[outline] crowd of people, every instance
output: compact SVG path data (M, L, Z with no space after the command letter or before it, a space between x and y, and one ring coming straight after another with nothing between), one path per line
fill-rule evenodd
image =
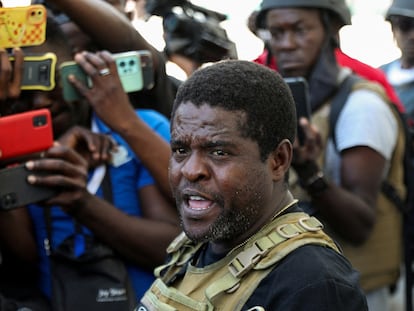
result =
M39 45L0 49L0 117L46 108L51 114L55 144L47 150L23 158L27 176L21 182L36 187L53 189L53 194L48 199L0 212L0 310L181 310L351 310L392 311L391 301L403 270L402 214L382 190L383 181L390 182L403 200L408 193L403 178L404 130L394 106L414 120L414 3L409 0L394 0L384 17L391 25L395 40L401 51L401 58L375 69L341 52L339 32L342 26L351 24L351 13L344 0L264 0L246 22L253 33L263 35L263 53L253 60L238 60L223 49L221 58L208 63L188 51L201 47L186 38L185 48L172 49L182 38L165 34L165 40L174 38L167 53L152 47L134 26L124 0L34 0L31 4L43 4L48 10L45 42ZM115 58L118 53L143 49L150 52L152 85L137 92L125 92ZM57 58L54 90L22 89L24 56L54 53ZM86 258L95 258L97 249L110 254L98 258L114 258L126 272L126 282L118 287L97 282L93 270L110 269ZM301 77L307 81L311 117L297 119L295 99L284 78ZM88 86L74 75L62 77L59 65L73 60L88 77ZM167 75L167 60L175 61L186 70L188 78L181 82ZM75 101L65 100L61 81L66 77L81 96ZM342 100L343 107L333 125L330 121L332 108ZM17 163L2 162L0 152L0 170L11 168ZM304 135L303 142L297 139L298 125ZM346 85L355 77L359 77L351 88ZM135 5L145 7L145 1L137 0Z

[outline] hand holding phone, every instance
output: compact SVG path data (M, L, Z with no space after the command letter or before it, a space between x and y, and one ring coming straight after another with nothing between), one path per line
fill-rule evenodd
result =
M21 164L8 168L0 169L0 210L6 211L29 204L45 200L50 198L57 193L56 190L51 188L32 185L27 182L27 177L33 173L26 169L25 164ZM37 172L38 176L43 174L41 172Z
M138 51L131 51L120 53L112 54L116 64L119 77L124 90L127 93L139 91L143 89L149 89L153 87L154 81L152 59L150 52L146 50L142 50ZM61 64L59 68L60 74L60 82L63 89L63 96L66 101L75 101L80 99L81 95L73 85L68 81L68 75L72 74L79 81L89 88L93 86L91 79L75 61L68 61Z

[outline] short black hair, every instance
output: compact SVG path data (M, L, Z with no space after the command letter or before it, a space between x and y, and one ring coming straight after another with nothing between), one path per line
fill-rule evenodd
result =
M174 122L174 115L178 107L183 103L190 102L197 106L207 104L212 107L219 107L229 111L243 111L246 116L246 123L241 125L240 129L244 137L250 138L258 143L263 162L267 157L279 144L284 138L293 143L296 135L296 128L297 124L294 100L288 86L277 72L266 67L249 61L239 60L225 60L197 70L180 86L177 92L172 111L171 122Z

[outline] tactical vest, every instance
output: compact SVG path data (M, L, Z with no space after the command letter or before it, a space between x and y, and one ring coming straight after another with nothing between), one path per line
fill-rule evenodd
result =
M400 265L402 264L402 217L401 213L395 205L381 192L380 193L376 205L376 222L370 236L364 244L359 246L353 246L342 239L336 236L334 231L326 224L326 230L340 245L344 254L361 274L360 282L362 287L366 292L389 285L395 284L399 276ZM395 115L399 128L397 144L393 153L388 174L387 179L397 190L401 197L405 197L406 190L403 181L404 132L402 124L394 109L391 109ZM316 125L321 132L323 143L326 147L329 133L329 122L330 104L329 102L312 114L312 123ZM392 105L382 88L376 84L365 80L361 80L354 85L353 90L362 89L366 89L371 90L379 94L384 101ZM295 198L305 201L312 201L306 193L300 186L296 174L292 171L291 173L290 188ZM325 154L322 154L318 161L319 167L324 167L324 160Z
M154 310L161 311L189 311L240 310L254 291L262 279L266 277L274 268L277 262L299 247L308 244L314 244L329 247L340 253L334 242L323 232L321 223L315 218L301 212L296 212L277 217L270 223L243 244L230 251L227 256L217 262L202 268L197 268L191 264L192 255L204 244L194 244L182 233L167 249L172 259L165 265L157 268L155 272L157 279L140 302L146 307L138 307L136 311ZM182 269L186 269L184 276L176 277Z

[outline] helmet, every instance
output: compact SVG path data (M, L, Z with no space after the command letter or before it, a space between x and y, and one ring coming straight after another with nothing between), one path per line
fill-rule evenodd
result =
M414 1L412 0L394 0L389 8L386 13L386 20L389 20L390 15L397 15L414 18Z
M344 0L263 0L260 6L260 10L256 21L258 28L264 28L264 18L268 10L276 8L314 8L325 9L329 10L334 13L340 18L341 26L351 24L351 13ZM409 1L414 1L412 0L406 0Z

